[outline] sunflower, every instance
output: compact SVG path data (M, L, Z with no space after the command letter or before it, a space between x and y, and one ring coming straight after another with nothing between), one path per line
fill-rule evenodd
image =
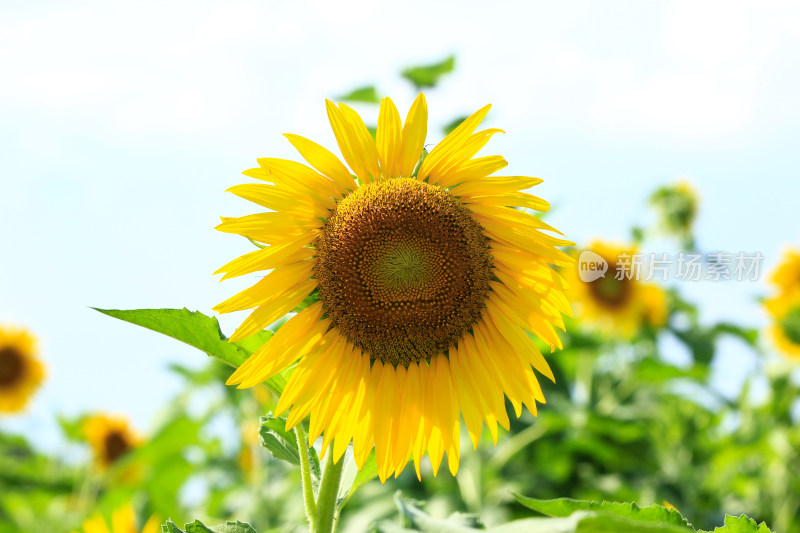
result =
M112 512L110 529L102 515L97 514L84 521L82 525L82 533L158 533L161 531L160 522L156 517L151 517L141 529L137 529L135 514L132 506L127 505L115 510Z
M768 333L779 350L790 358L800 361L800 288L791 291L787 291L765 301L764 305L772 320Z
M771 274L769 280L780 292L791 292L796 290L800 290L800 249L790 247L785 250L781 261Z
M84 422L83 429L96 461L101 467L108 468L127 454L138 445L138 438L131 429L128 422L125 418L108 416L103 414L89 416Z
M400 473L412 456L419 478L421 458L427 453L435 476L446 451L450 472L457 473L460 451L460 420L462 415L473 444L477 446L484 422L496 443L498 424L508 430L505 395L519 417L524 404L533 414L544 396L532 368L553 380L553 373L531 337L538 336L553 349L562 346L554 326L564 329L562 314L570 314L564 281L549 265L571 265L571 258L555 247L571 244L542 231L557 231L524 209L548 210L547 202L522 191L541 182L540 178L492 175L508 165L502 156L474 157L499 129L475 130L490 108L486 106L469 117L426 154L427 105L421 93L403 122L389 97L382 100L375 140L358 114L346 105L326 102L329 121L348 168L331 152L304 137L285 135L310 166L275 158L258 159L259 167L243 173L267 183L234 186L229 191L270 210L238 218L223 218L217 230L242 235L267 246L236 259L220 269L225 279L271 269L258 283L214 308L221 313L255 308L230 338L233 342L256 333L295 309L300 310L232 375L227 383L249 388L296 362L276 410L281 414L290 408L287 429L310 417L309 442L323 435L322 453L332 444L333 461L338 461L351 442L359 470L374 446L380 480ZM301 302L316 300L301 311Z
M567 272L570 289L570 299L579 307L581 321L604 333L630 338L644 325L660 328L667 320L666 294L659 286L639 280L636 274L633 258L638 252L635 248L598 240L591 243L586 250L598 255L607 263L608 267L604 275L592 281L581 281L577 268L571 268ZM620 271L627 275L619 275Z
M44 378L45 373L43 364L37 358L36 340L28 331L10 326L0 326L0 413L13 413L23 410L35 391L39 388Z

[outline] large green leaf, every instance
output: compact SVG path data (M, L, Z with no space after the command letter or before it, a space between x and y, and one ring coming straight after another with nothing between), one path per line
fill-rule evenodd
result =
M574 500L536 500L523 498L533 505L559 515L551 518L525 518L486 529L475 516L457 513L445 519L436 518L427 514L420 503L412 500L406 500L396 495L395 499L400 515L400 525L386 522L375 524L376 530L382 533L394 533L414 531L430 532L463 533L478 531L485 531L493 533L694 533L694 529L687 524L679 525L669 518L665 521L661 521L659 512L654 514L630 512L633 504L619 504L619 508L612 506L607 510L600 504L593 504L597 509L586 509L593 506L590 502L578 502Z
M634 503L600 502L593 502L563 498L552 500L542 500L514 494L517 501L526 507L544 515L558 517L564 517L569 516L578 511L589 511L593 513L580 520L595 527L594 524L613 523L621 527L629 523L642 527L644 531L677 531L694 532L694 528L688 522L678 511L659 505L652 505L648 507L640 507ZM605 531L602 529L586 529L580 528L575 531ZM628 531L623 528L618 531ZM651 526L646 524L658 524Z
M416 89L430 88L435 87L442 76L453 71L455 67L455 56L451 55L442 61L429 65L409 67L402 71L401 75L415 85Z
M161 333L199 349L208 355L217 358L230 365L237 368L256 350L272 337L272 332L266 330L231 344L222 332L216 318L207 316L197 311L193 312L186 309L153 309L121 310L95 309L99 312L124 321ZM286 383L285 377L277 373L263 383L274 393L280 395Z
M715 528L714 533L772 533L771 531L764 522L757 524L756 521L744 515L737 517L726 515L724 523L724 527ZM698 533L711 533L702 531Z

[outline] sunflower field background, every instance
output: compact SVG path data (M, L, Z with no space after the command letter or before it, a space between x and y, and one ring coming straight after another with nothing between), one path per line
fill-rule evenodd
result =
M0 89L0 218L0 532L154 533L339 531L518 532L800 532L800 237L796 215L798 155L790 139L796 129L800 8L789 1L761 4L620 2L559 8L542 3L316 4L310 6L246 2L107 5L96 2L5 4L0 7L0 65L12 81ZM339 156L342 140L329 130L325 100L331 125L354 109L365 122L364 147L376 139L383 173L386 96L394 99L409 131L422 105L428 132L418 139L423 156L397 148L397 175L407 179L439 164L442 190L454 191L434 150L489 101L493 106L481 123L491 141L479 156L506 155L509 175L539 176L518 213L536 213L534 225L563 231L562 256L548 256L556 276L537 269L537 294L557 308L559 299L544 289L565 280L571 311L552 343L543 325L524 340L542 352L554 380L541 378L536 417L500 386L501 409L485 409L509 428L475 434L466 413L455 428L461 455L433 467L427 456L416 466L410 456L390 467L376 452L402 457L402 428L358 459L345 447L334 486L327 441L313 440L316 402L295 403L288 418L280 397L319 398L288 385L304 363L284 365L267 374L246 360L287 337L292 318L322 314L318 287L301 294L293 277L280 319L254 325L231 295L263 281L267 267L218 285L211 273L233 258L262 251L267 240L250 230L214 232L220 215L253 213L225 190L254 196L238 172L265 156L299 160L280 133L306 134ZM636 254L671 260L668 274L615 278ZM314 192L279 197L279 223L293 224ZM483 342L511 330L473 323L468 331ZM606 276L585 281L586 258L606 264ZM355 185L364 189L363 168L344 152ZM460 397L452 396L477 406L489 395L475 387ZM401 368L411 352L403 348L385 359ZM515 377L498 365L494 383L513 384ZM244 321L253 330L248 337L234 333ZM746 272L737 272L738 257L749 260ZM697 280L683 274L690 265L699 269ZM558 327L560 311L545 318Z

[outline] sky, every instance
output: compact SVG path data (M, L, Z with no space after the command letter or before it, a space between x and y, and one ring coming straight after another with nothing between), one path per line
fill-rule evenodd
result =
M767 267L776 263L783 245L800 242L797 208L800 195L798 138L800 79L800 5L796 2L629 1L593 2L400 2L148 1L117 3L94 1L39 2L7 0L0 5L0 281L0 321L23 325L37 334L50 375L25 415L0 421L0 426L55 440L54 414L73 416L90 409L125 414L144 432L182 382L166 368L171 363L202 366L206 356L173 340L109 318L89 309L183 307L212 314L211 307L255 281L249 276L219 284L212 271L251 248L247 241L212 230L221 216L242 216L253 209L224 190L247 180L239 172L256 165L256 157L297 157L281 133L300 133L334 150L335 142L326 120L324 101L363 85L374 85L405 111L417 93L398 74L402 68L457 55L457 70L427 95L431 122L428 143L439 141L439 126L489 103L494 105L485 125L504 129L484 152L505 155L509 173L543 177L536 193L554 204L548 221L578 243L598 236L624 241L632 226L652 222L646 199L658 185L689 179L703 198L697 231L702 250L762 251ZM681 284L680 289L701 305L705 319L764 324L756 298L768 291L762 282ZM735 387L753 363L737 345L727 346L721 357L721 387ZM243 315L221 316L222 330L231 333ZM378 109L362 105L356 107L374 122Z

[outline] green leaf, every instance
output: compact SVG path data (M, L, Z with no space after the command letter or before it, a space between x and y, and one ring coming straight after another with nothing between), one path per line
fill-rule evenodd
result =
M285 431L286 419L282 417L275 417L270 413L261 418L261 427L259 432L262 445L270 451L275 458L285 461L298 466L300 465L299 451L294 433Z
M394 499L399 511L402 527L414 531L419 531L443 533L458 533L476 531L472 525L481 523L474 516L468 515L458 514L447 519L440 519L432 517L424 511L422 502L402 498L399 490L395 494ZM378 531L392 531L391 527L390 529L378 529Z
M269 450L276 459L282 460L297 466L300 466L300 458L295 433L292 431L286 431L286 418L282 417L275 417L272 413L268 413L267 415L261 418L261 427L259 432L262 445ZM318 455L316 451L313 447L309 446L309 456L310 470L313 477L317 480L321 480L321 470Z
M204 525L198 520L190 524L187 524L184 526L186 533L213 533L213 530L209 528Z
M85 441L84 425L87 417L86 415L81 415L74 417L69 417L61 415L58 415L58 422L66 437L70 440L80 442Z
M634 503L600 502L583 501L564 498L546 500L531 498L512 493L517 501L528 508L548 516L559 517L566 517L577 511L593 511L593 516L599 519L603 518L615 523L635 522L640 523L655 523L665 526L661 529L653 529L653 531L679 531L694 532L693 528L680 513L673 509L657 505L641 508Z
M756 346L758 338L758 330L754 328L746 328L730 323L719 323L713 327L713 332L719 334L726 334L738 337L750 346Z
M348 497L354 493L362 486L378 476L378 472L374 449L373 449L363 467L357 474L351 487L348 493Z
M185 530L181 530L169 519L166 524L162 525L162 530L166 533L258 533L250 524L239 521L229 521L224 525L208 527L198 520L184 526Z
M419 171L424 161L428 155L429 153L424 147L421 154L421 155L412 172L412 176L410 177L417 177Z
M737 517L726 515L724 523L724 527L716 527L713 533L772 533L771 531L764 522L757 524L756 521L744 515ZM701 531L697 533L712 533Z
M448 135L459 126L462 122L468 118L468 116L461 116L453 120L443 127L444 135Z
M651 358L646 358L637 364L635 369L638 379L645 382L658 383L679 378L690 378L699 380L703 380L708 376L709 370L708 366L698 365L694 365L685 369Z
M186 533L176 526L172 520L167 520L167 522L162 525L162 533Z
M373 103L380 103L380 98L375 87L373 86L364 86L355 89L344 95L338 97L335 99L342 101Z
M452 55L440 62L428 65L409 67L402 71L401 75L412 83L418 89L435 87L443 75L453 71L455 66L455 56Z
M374 448L370 453L361 470L357 471L349 488L347 490L345 482L349 477L343 477L343 489L338 505L340 509L345 506L354 493L362 486L379 475L378 474L377 465ZM357 468L355 462L350 460L344 469L350 467L354 470Z
M272 335L270 331L264 331L233 343L228 342L227 337L221 332L217 319L198 312L193 312L186 309L150 309L128 310L93 309L112 317L161 333L199 349L210 356L215 357L232 366L237 368L257 349L267 342ZM277 373L263 383L274 393L280 395L286 383L285 377Z

